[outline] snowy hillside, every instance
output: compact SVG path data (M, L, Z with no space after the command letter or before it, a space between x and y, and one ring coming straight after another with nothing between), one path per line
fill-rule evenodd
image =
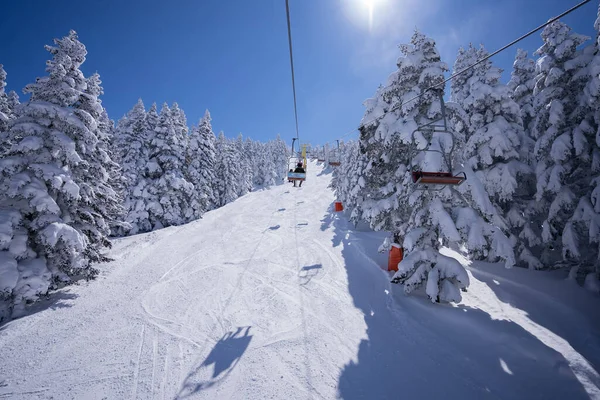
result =
M0 327L0 398L29 399L164 399L168 398L245 399L333 399L461 398L478 399L571 399L600 398L600 299L557 274L519 269L507 270L497 264L472 264L453 253L469 272L471 284L460 305L433 305L422 292L406 297L399 286L390 284L385 255L375 253L385 234L356 229L332 209L331 174L312 162L308 169L308 181L299 189L287 184L248 194L192 223L117 240L111 254L113 262L100 265L100 276L94 281L63 289L31 314Z

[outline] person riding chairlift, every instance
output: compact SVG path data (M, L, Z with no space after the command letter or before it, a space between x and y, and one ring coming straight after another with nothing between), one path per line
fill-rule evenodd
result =
M297 164L297 166L294 171L294 173L305 173L305 169L303 167L302 161ZM301 187L303 181L300 181L299 187ZM294 187L296 187L296 180L294 180Z

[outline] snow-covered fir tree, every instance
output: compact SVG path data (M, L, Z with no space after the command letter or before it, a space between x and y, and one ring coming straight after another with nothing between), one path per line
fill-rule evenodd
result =
M80 191L87 194L82 197L82 203L79 209L84 213L80 218L82 229L87 236L97 236L97 241L108 240L102 236L110 232L119 225L123 217L122 194L118 191L121 187L121 170L119 165L114 161L111 146L113 124L99 98L103 93L99 74L95 73L86 80L86 87L75 107L75 113L86 125L91 132L87 143L82 141L82 146L90 152L87 158L94 160L97 165L89 164L89 168L81 170L81 175L76 178L81 182ZM102 223L102 231L93 230L93 226ZM90 220L97 222L90 225ZM111 245L107 242L103 246Z
M198 126L192 127L187 148L187 175L190 181L194 186L199 207L199 215L215 207L216 203L213 187L215 183L215 165L216 161L215 146L215 137L212 131L210 115L207 109Z
M531 267L537 267L539 263L518 236L529 233L524 227L528 220L522 215L529 206L532 195L529 189L533 183L533 171L523 159L527 155L520 150L529 143L524 131L518 105L511 97L511 90L500 81L502 70L493 66L489 59L476 65L452 83L453 99L462 108L464 121L455 125L456 134L464 136L465 143L456 153L468 179L459 189L468 205L458 210L458 214L478 214L482 216L476 228L471 224L460 229L469 229L471 237L466 247L474 257L479 259L486 258L494 260L499 256L506 260L506 266L512 266L516 261L511 248L517 241L522 254L522 261ZM476 48L471 45L466 49L460 49L454 68L455 73L489 55L483 46ZM515 233L512 245L507 237L514 229ZM503 216L509 215L508 221Z
M9 123L9 119L11 118L12 111L9 106L8 96L5 92L6 83L6 79L7 75L4 69L2 64L0 64L0 132L6 132L8 128Z
M206 110L204 115L198 125L198 148L196 153L193 157L198 160L197 169L201 176L199 189L205 193L207 200L207 211L217 207L217 199L214 191L216 168L216 138L212 128L210 112Z
M228 204L238 197L239 190L238 186L240 180L238 175L245 172L239 169L239 165L237 161L238 153L235 148L235 144L226 138L223 132L220 132L216 144L216 153L217 155L215 179L216 183L213 187L215 191L219 207Z
M513 69L508 86L511 92L511 96L519 106L520 114L525 132L528 137L531 137L532 123L535 117L533 105L533 92L535 85L535 61L529 58L527 52L521 49L518 49L513 65ZM533 147L533 140L531 146L526 148L528 153L532 153Z
M13 90L7 94L5 91L6 83L6 78L7 74L0 63L0 143L4 144L0 148L0 156L6 152L9 146L8 143L7 132L11 122L15 119L17 108L19 104L19 99L17 94Z
M362 176L362 172L364 171L367 164L367 159L365 155L360 152L359 143L354 140L344 144L340 159L340 166L333 171L333 177L332 182L334 187L337 199L343 202L345 207L350 212L350 220L356 224L361 220L361 216L363 211L361 207L364 201L361 196L363 192L362 189L365 184L365 180Z
M535 119L532 126L532 134L536 141L535 148L537 187L536 200L540 205L542 225L541 237L542 241L540 260L548 267L566 265L572 267L572 276L588 272L597 261L597 249L591 249L586 239L597 230L598 222L593 219L594 211L589 201L592 164L591 147L596 135L585 102L581 97L586 82L588 62L591 58L590 49L580 50L576 48L586 41L587 37L573 33L567 25L558 20L545 27L541 35L544 43L535 53L539 57L537 61L534 94L534 109Z
M109 177L103 165L107 160L102 153L102 147L97 135L99 123L95 116L101 107L97 98L99 87L93 87L94 79L86 80L79 68L85 60L86 49L72 30L67 37L54 40L55 46L45 46L52 56L46 67L48 75L27 86L25 91L31 94L30 100L20 108L19 114L8 132L10 147L0 162L0 216L2 231L0 243L0 264L2 268L0 287L3 305L0 319L8 317L13 307L19 313L26 303L33 301L50 289L77 279L93 277L97 272L90 263L105 260L104 251L109 244L107 239L110 216L108 209L113 202L109 197Z
M595 252L600 244L600 222L599 218L600 214L600 5L595 23L596 35L596 39L592 47L594 51L594 55L588 66L588 81L584 91L583 100L589 108L589 116L592 127L592 133L596 137L588 139L592 148L591 153L591 171L592 175L591 186L592 190L589 201L593 209L588 205L586 200L582 199L576 213L577 219L588 221L586 224L589 228L589 241L596 247ZM594 261L593 266L591 265L584 269L587 274L584 281L586 288L596 293L600 293L600 254Z
M237 174L238 180L237 188L239 197L244 195L251 191L253 187L253 179L255 172L253 168L252 155L248 150L244 144L243 137L240 132L234 143L233 151L235 151L237 160L237 165L239 173Z
M366 102L367 110L361 124L360 149L368 161L365 169L361 173L365 181L359 196L364 200L360 206L363 210L362 215L376 230L388 230L392 232L396 241L401 241L407 254L392 281L404 284L404 290L408 293L425 284L427 293L432 301L457 301L461 299L460 290L469 286L469 278L464 268L455 260L441 254L438 249L445 245L455 245L467 239L468 232L461 229L466 221L463 215L455 224L452 213L459 194L449 188L436 192L417 190L412 184L411 168L439 171L452 166L445 165L438 153L420 151L430 142L438 150L444 151L452 137L432 134L426 139L427 132L417 127L441 119L441 107L439 93L428 88L443 81L447 66L441 60L434 41L416 31L409 45L401 45L402 56L397 61L398 70L389 77L386 86L378 89L375 98ZM423 94L419 98L408 102L418 94Z
M116 233L122 235L128 233L133 234L150 231L152 227L146 207L147 164L149 160L149 128L146 118L146 111L143 103L140 98L135 106L117 124L115 141L124 181L124 198L125 220L129 225ZM153 114L157 117L155 104L153 104Z
M516 55L508 87L512 97L518 105L524 130L524 134L520 148L520 157L522 161L528 164L531 169L531 174L523 175L519 181L518 195L512 200L516 203L510 212L506 214L507 219L512 228L516 238L515 249L519 259L519 265L525 265L531 268L542 268L543 264L539 260L539 247L541 243L540 224L539 217L542 212L540 203L535 200L535 163L534 151L535 141L532 136L532 130L535 117L533 92L535 85L535 63L524 50L519 49Z
M183 148L187 147L187 143L189 131L187 124L187 119L183 110L179 106L175 101L170 109L171 116L171 120L173 124L173 128L175 132L180 138L180 144Z
M173 114L165 102L160 113L157 125L151 133L149 154L148 173L151 180L148 184L148 193L152 196L147 204L147 210L154 229L174 225L182 224L193 219L193 210L191 206L194 195L194 186L186 180L184 172L185 164L185 143L181 133L175 129L179 126L174 122Z
M276 149L274 146L274 142L263 143L253 142L253 152L256 158L256 170L257 172L254 181L254 185L258 187L266 187L278 183L278 173L275 164L275 159L274 152Z
M288 149L285 143L278 134L275 140L271 145L271 153L273 158L274 166L275 170L277 174L276 181L279 183L285 179L287 175L288 169Z

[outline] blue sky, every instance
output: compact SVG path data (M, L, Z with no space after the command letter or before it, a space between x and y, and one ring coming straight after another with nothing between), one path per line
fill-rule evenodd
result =
M148 108L152 102L178 102L187 114L189 124L196 123L207 107L212 113L214 129L232 137L239 133L257 140L270 140L279 133L287 140L294 136L294 126L284 0L120 0L56 0L45 2L34 0L9 0L0 14L0 60L8 74L8 88L21 93L22 87L44 74L45 62L49 57L43 46L75 29L88 50L87 62L82 67L85 74L100 73L105 91L103 102L112 119L118 120L141 97ZM301 138L314 144L331 141L357 127L364 111L362 104L395 68L395 60L399 55L398 44L408 42L415 27L434 38L445 62L452 66L458 46L483 43L489 51L494 50L575 4L575 0L374 0L373 23L370 27L367 0L290 0ZM576 32L593 36L598 1L593 1L564 19ZM516 47L492 59L495 64L505 69L504 78L508 79ZM532 52L541 44L537 34L518 46Z

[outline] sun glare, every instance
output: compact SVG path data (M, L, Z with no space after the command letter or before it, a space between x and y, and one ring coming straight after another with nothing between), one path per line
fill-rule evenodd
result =
M367 24L369 31L373 31L376 22L378 11L380 14L383 3L387 0L345 0L353 5L350 7L354 9L353 13L357 23L364 26Z
M368 8L369 18L369 30L372 31L373 27L373 20L374 0L363 0L365 1Z

